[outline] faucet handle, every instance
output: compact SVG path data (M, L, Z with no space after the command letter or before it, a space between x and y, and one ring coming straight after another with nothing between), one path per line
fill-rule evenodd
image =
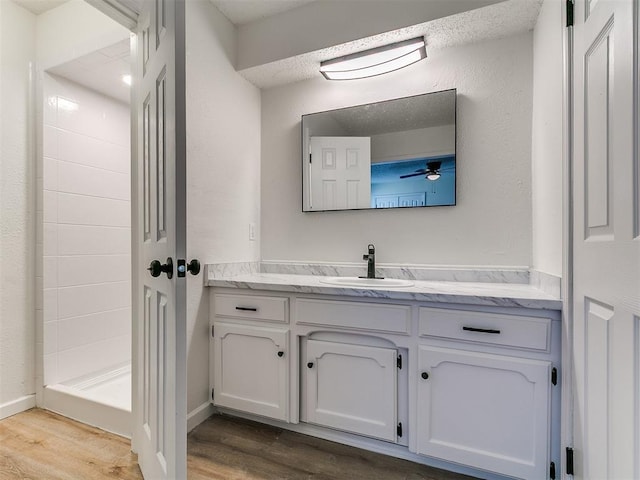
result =
M369 260L369 254L363 254L363 260Z

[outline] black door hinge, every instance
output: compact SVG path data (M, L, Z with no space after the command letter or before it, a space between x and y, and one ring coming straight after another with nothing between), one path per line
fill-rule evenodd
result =
M570 27L574 26L574 5L573 0L566 0L566 27Z
M214 390L212 387L211 394L211 399L213 402L214 398Z
M402 355L398 355L397 358L397 367L398 369L402 369Z
M574 452L572 447L566 447L566 467L565 471L567 475L574 475Z
M402 423L398 423L397 428L397 435L398 437L402 437L403 434Z
M214 337L214 327L212 324L211 329L211 336Z
M309 157L309 163L312 164L312 155L310 152Z
M551 373L551 382L554 386L557 385L558 376L558 372L556 367L553 367Z
M556 470L555 463L551 461L549 471L549 476L551 480L555 480L556 478Z

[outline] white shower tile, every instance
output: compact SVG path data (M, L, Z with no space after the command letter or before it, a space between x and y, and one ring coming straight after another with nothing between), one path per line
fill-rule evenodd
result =
M103 312L84 316L65 319L58 322L58 329L59 335L58 346L60 350L64 350L77 347L88 344L94 343L105 339L127 335L131 333L131 312L130 308L121 309Z
M62 192L125 200L129 200L130 196L130 181L128 175L120 173L107 171L92 167L61 161L58 165L58 190Z
M57 126L57 97L53 94L45 87L44 98L44 106L42 110L43 122L45 126Z
M57 285L57 271L58 273L57 265L58 257L49 257L47 256L43 258L43 272L42 272L44 288L55 288Z
M58 199L58 222L63 223L79 225L114 226L129 227L131 220L131 202L124 200L118 200L71 194L60 193Z
M48 355L54 353L58 351L58 322L45 322L43 328L43 349L44 355Z
M102 139L67 131L61 131L59 135L59 150L58 159L82 165L94 167L126 174L130 173L130 159L129 146L117 145Z
M43 189L55 191L58 189L58 161L56 158L48 157L43 157Z
M55 191L44 190L43 195L43 218L44 222L53 223L57 222L58 202L58 195Z
M37 310L41 310L43 309L44 297L44 291L41 289L37 289L35 292L35 309ZM37 252L36 251L36 256L39 256Z
M58 353L59 382L63 382L120 364L130 361L131 357L131 335L123 335L87 345L66 350Z
M58 255L92 255L115 254L130 254L131 244L131 236L129 228L114 227L103 227L68 225L59 224L58 227Z
M58 288L51 288L49 289L43 289L43 316L44 322L48 322L57 320L58 314Z
M123 281L129 281L131 277L131 271L130 267L131 257L128 255L107 255L103 256L83 255L81 256L63 256L59 257L58 266L58 285L61 287Z
M58 228L57 224L53 223L43 223L43 254L46 256L54 256L58 254Z
M44 384L49 385L59 383L58 368L58 353L53 353L55 354L44 355L43 363L44 365Z
M53 127L54 126L45 125L43 129L43 139L42 152L44 157L57 158L58 152L58 136L59 132L57 128Z
M90 314L110 310L128 307L130 306L130 282L118 282L116 283L110 283L84 286L68 287L59 288L58 293L58 318L60 319Z

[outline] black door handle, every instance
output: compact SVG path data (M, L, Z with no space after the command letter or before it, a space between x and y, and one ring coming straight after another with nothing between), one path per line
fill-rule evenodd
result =
M161 264L159 260L153 260L147 270L150 271L152 277L159 277L162 273L166 273L168 279L172 279L173 275L173 262L171 257L168 257L165 264Z
M201 265L198 259L192 259L187 265L187 270L193 275L198 275L198 274L201 270Z

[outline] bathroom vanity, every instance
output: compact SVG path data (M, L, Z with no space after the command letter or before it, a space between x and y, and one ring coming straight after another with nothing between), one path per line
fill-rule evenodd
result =
M528 285L454 282L412 281L409 286L373 287L331 285L323 277L258 273L206 280L211 289L211 371L212 401L222 411L369 449L486 478L552 479L554 467L559 464L559 430L560 300Z

